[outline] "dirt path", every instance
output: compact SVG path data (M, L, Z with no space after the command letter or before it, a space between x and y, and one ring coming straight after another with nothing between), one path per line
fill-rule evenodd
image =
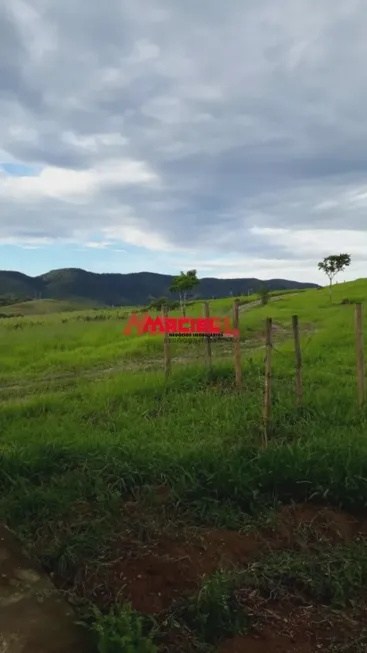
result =
M0 650L4 653L31 653L35 651L46 653L86 653L90 650L85 631L74 623L76 618L70 606L56 589L46 574L33 563L23 551L20 544L12 533L4 525L0 525L0 607Z
M243 304L239 307L239 311L242 312L246 311L254 307L261 305L261 299L260 299L244 304ZM294 293L290 293L285 295L279 295L271 297L271 299L269 303L273 303L275 301L279 301L296 295L300 293L298 292Z

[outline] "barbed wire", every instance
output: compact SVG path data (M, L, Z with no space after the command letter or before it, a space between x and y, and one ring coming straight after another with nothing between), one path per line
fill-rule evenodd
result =
M309 337L305 345L302 345L301 350L302 348L302 354L306 351L310 343L311 343L315 336L316 331L313 331L311 335ZM286 356L290 353L279 350L272 342L271 346L272 350L279 354L283 356Z

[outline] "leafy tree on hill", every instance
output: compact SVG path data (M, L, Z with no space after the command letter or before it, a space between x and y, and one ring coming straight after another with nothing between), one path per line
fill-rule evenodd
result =
M327 257L322 261L318 263L318 268L326 273L329 279L329 288L330 302L332 298L332 285L334 277L340 272L345 270L351 263L351 255L347 254L340 254L338 255L331 255Z
M184 317L186 314L186 307L187 295L189 291L190 291L200 283L199 279L197 277L197 270L190 270L186 273L181 271L180 275L174 278L173 282L170 287L170 292L177 292L179 295L182 313Z

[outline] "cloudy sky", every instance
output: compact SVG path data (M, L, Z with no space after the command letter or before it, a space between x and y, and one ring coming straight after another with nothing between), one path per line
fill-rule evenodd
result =
M0 268L38 274L57 267L80 267L96 271L130 272L144 270L169 273L196 267L200 276L246 276L290 278L324 283L316 262L331 253L350 252L353 264L343 280L367 275L365 260L367 249L367 0L112 0L0 0Z

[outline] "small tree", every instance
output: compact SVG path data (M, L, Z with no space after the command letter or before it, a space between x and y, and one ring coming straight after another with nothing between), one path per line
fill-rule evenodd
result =
M166 297L162 296L163 297L156 298L152 298L148 308L151 310L161 310L164 306L168 305L168 301Z
M266 286L262 286L259 291L259 292L261 303L264 306L268 304L270 299L270 294L269 290Z
M177 292L179 295L181 308L183 316L186 316L186 307L187 293L200 283L198 279L196 270L191 270L186 273L181 271L179 276L175 277L170 287L170 292Z
M330 302L332 298L332 285L334 277L340 272L345 270L351 263L351 255L347 254L340 254L338 255L331 255L327 257L322 261L318 263L318 268L325 272L325 273L329 279L329 288Z

